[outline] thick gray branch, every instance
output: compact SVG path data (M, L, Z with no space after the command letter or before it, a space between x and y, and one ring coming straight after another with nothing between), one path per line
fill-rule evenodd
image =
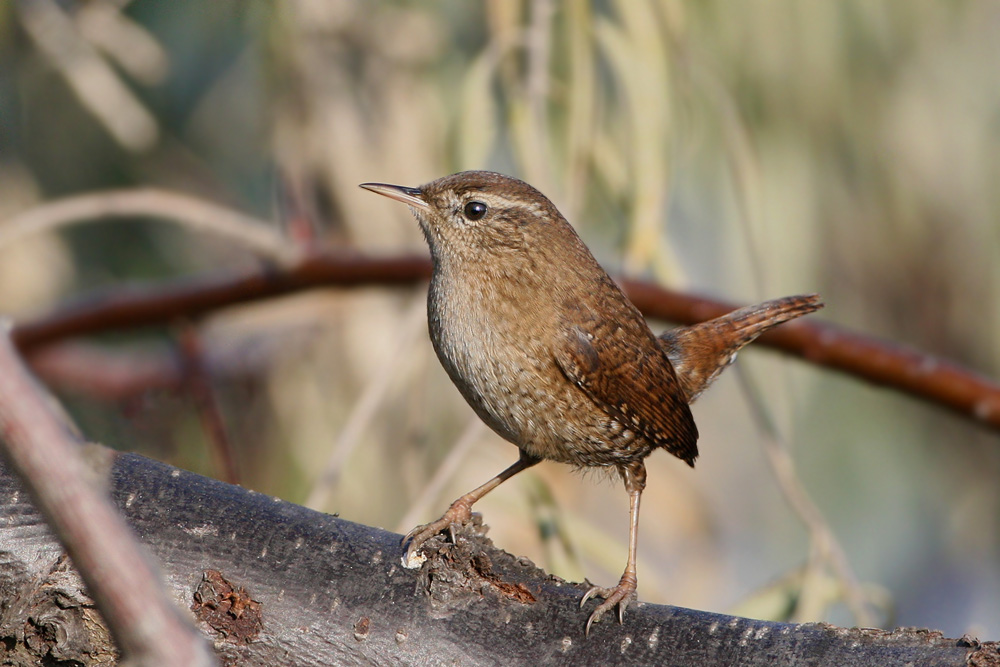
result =
M586 613L577 608L584 588L545 575L542 571L493 547L489 540L468 530L415 572L400 567L400 536L340 519L167 466L137 455L115 455L108 482L112 497L142 541L158 559L171 594L186 608L197 607L203 631L211 634L226 661L246 665L423 664L499 665L580 664L885 666L889 665L966 666L973 659L1000 661L997 645L950 639L928 630L877 631L839 628L820 624L779 624L650 604L631 605L623 627L608 619L594 627L589 639L582 636ZM28 634L36 644L44 639L45 623L61 629L52 635L80 643L85 624L70 617L84 614L86 597L70 591L61 550L9 471L0 467L0 647L21 651Z

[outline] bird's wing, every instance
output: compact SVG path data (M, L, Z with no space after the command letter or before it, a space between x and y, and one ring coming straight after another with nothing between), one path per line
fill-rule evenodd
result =
M641 319L635 325L602 322L594 318L587 323L576 312L576 322L564 321L561 338L554 351L556 363L569 380L577 385L600 407L627 427L639 432L655 446L662 447L691 465L697 456L697 430L690 409L671 364Z

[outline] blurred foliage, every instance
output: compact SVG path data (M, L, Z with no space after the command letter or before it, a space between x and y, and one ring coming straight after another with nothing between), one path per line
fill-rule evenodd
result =
M23 0L0 4L0 221L43 200L106 188L151 185L192 193L285 224L275 190L285 182L315 216L328 242L380 253L424 248L406 210L356 189L367 180L415 185L459 169L490 168L523 177L551 196L609 268L743 301L816 290L825 295L827 319L955 359L996 378L1000 371L1000 4L982 1L607 0L383 1ZM514 460L514 449L487 434L450 460L455 470L428 493L426 483L473 417L436 364L417 316L423 290L312 293L217 314L198 326L210 371L246 485L302 502L335 449L342 460L323 510L394 529L421 493L432 495L424 520ZM998 437L941 411L825 372L752 352L742 354L741 373L766 396L768 415L867 592L895 612L881 621L1000 637L1000 501ZM695 474L663 455L651 458L640 545L640 594L645 599L698 607L848 622L840 581L815 566L817 549L786 502L760 451L765 434L732 371L696 405L703 454ZM239 267L254 260L237 247L164 223L138 219L35 236L0 249L0 309L23 319L93 289ZM479 506L500 546L575 578L612 582L624 564L627 501L617 482L596 484L556 465L543 465L496 491ZM64 393L88 437L212 474L207 436L184 389L109 403L81 393ZM108 338L107 348L176 353L175 330Z

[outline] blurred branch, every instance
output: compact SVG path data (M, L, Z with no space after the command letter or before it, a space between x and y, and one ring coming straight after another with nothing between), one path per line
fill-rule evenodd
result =
M136 665L214 665L208 647L191 624L179 614L121 516L93 485L94 469L110 464L108 452L84 451L67 423L61 420L52 402L23 366L9 337L9 323L0 320L0 439L5 453L75 564L124 656Z
M68 341L35 349L27 358L28 365L45 383L62 391L68 391L111 402L133 399L151 390L178 390L185 382L184 369L177 356L163 351L114 349L110 350L92 343Z
M115 65L129 74L133 79L149 86L161 84L169 72L169 59L164 49L146 27L126 15L113 2L97 1L79 5L76 11L76 22L81 35L114 60Z
M421 255L371 259L357 254L316 252L305 255L285 267L194 279L152 287L111 289L65 306L45 317L18 325L13 332L15 343L28 352L45 344L75 336L167 324L179 318L193 318L231 306L322 287L398 286L413 285L430 277L430 261ZM1000 430L1000 384L953 363L897 344L848 331L831 324L799 320L763 334L756 343L805 359L815 365L839 371L941 405L991 428ZM648 282L625 280L621 282L630 299L648 317L689 325L725 314L738 306L670 290Z
M100 219L148 217L175 221L190 228L226 238L252 251L261 257L280 264L290 263L298 254L297 247L266 222L231 209L187 195L151 188L115 190L74 196L35 206L0 223L0 247L10 244L23 236Z
M76 27L60 6L52 0L20 0L13 5L25 30L40 51L63 77L86 109L98 120L121 147L131 152L143 152L154 146L158 140L159 132L157 121L125 84L119 78L117 74L79 34Z
M193 324L184 322L178 334L178 341L182 356L182 360L190 396L194 404L203 428L206 434L217 475L221 479L234 485L241 482L234 449L221 410L215 396L199 332Z
M201 316L224 308L323 287L411 286L430 277L430 261L423 256L402 256L382 259L344 253L313 253L282 269L261 269L238 273L232 272L196 279L187 279L154 287L121 287L94 294L66 306L49 316L16 326L13 333L16 343L25 350L66 338L109 331L116 331L163 325L180 318Z
M904 345L849 331L834 324L809 319L790 322L763 334L753 345L760 344L806 360L815 365L832 369L939 405L996 430L1000 430L1000 384L950 361L930 355ZM621 282L632 302L648 317L684 324L692 324L720 316L735 309L736 305L672 291L651 283L626 280Z

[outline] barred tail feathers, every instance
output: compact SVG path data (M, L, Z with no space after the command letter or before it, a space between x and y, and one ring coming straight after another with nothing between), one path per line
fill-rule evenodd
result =
M669 358L686 393L689 402L693 402L735 358L738 351L769 329L790 320L813 312L823 307L818 294L785 297L742 308L719 317L696 325L669 330L659 336L660 345Z

